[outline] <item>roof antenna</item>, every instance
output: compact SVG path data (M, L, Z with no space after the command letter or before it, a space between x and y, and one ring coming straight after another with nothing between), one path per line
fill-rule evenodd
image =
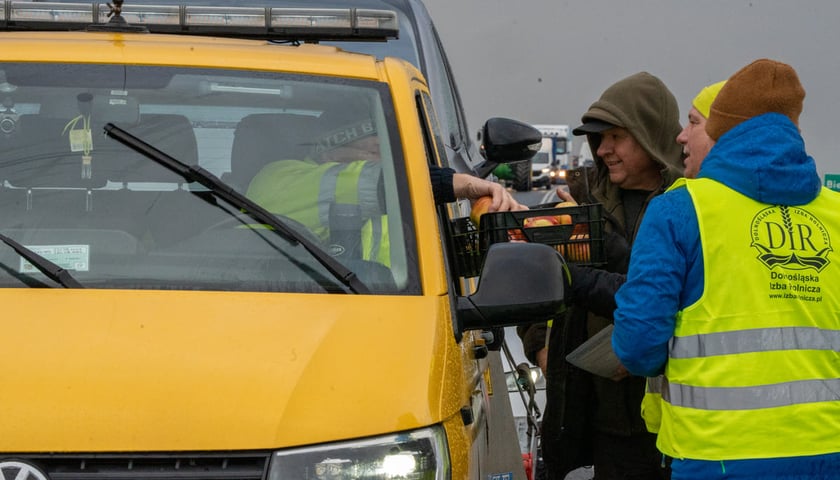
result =
M90 25L86 31L129 32L143 32L148 33L148 28L141 25L131 25L121 15L124 0L114 0L106 4L110 10L108 14L110 20L106 23Z
M117 23L126 23L124 19L121 16L122 5L125 0L113 0L113 6L111 2L107 3L108 8L109 6L110 11L108 15L109 18L113 16L112 22L116 20Z

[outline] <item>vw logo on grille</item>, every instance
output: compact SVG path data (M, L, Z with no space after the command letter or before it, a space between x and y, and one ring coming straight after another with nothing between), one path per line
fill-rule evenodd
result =
M0 461L0 479L29 480L49 480L49 478L39 469L33 465L25 462L17 461Z

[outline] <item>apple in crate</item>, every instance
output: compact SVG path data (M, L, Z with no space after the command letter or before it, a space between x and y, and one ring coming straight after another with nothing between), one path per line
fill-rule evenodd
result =
M549 226L559 225L561 223L556 216L550 215L539 216L531 217L524 219L523 224L523 228L529 228Z
M479 226L480 218L483 214L488 213L489 208L492 202L492 196L482 196L472 202L471 205L470 218L475 226L478 227Z
M572 224L573 222L572 216L568 214L561 214L556 216L560 224ZM573 201L565 201L556 204L554 208L562 208L574 206L577 206L577 203Z

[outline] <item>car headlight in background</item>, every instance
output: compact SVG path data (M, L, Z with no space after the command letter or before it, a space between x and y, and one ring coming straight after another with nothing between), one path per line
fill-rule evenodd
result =
M360 440L278 451L274 453L269 470L268 480L326 480L383 479L449 480L450 466L444 431L439 426L415 431Z
M536 390L544 390L546 381L540 368L536 366L530 366L526 363L522 363L517 366L515 371L509 371L505 373L507 387L509 392L517 392L521 387L527 391L532 384Z

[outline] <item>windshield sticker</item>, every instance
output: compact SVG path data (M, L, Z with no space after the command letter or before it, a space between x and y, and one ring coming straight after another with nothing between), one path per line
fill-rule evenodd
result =
M89 267L90 245L40 245L38 246L25 246L29 249L66 270L83 271L88 271ZM40 273L40 271L29 262L21 257L19 269L19 273L32 274Z

